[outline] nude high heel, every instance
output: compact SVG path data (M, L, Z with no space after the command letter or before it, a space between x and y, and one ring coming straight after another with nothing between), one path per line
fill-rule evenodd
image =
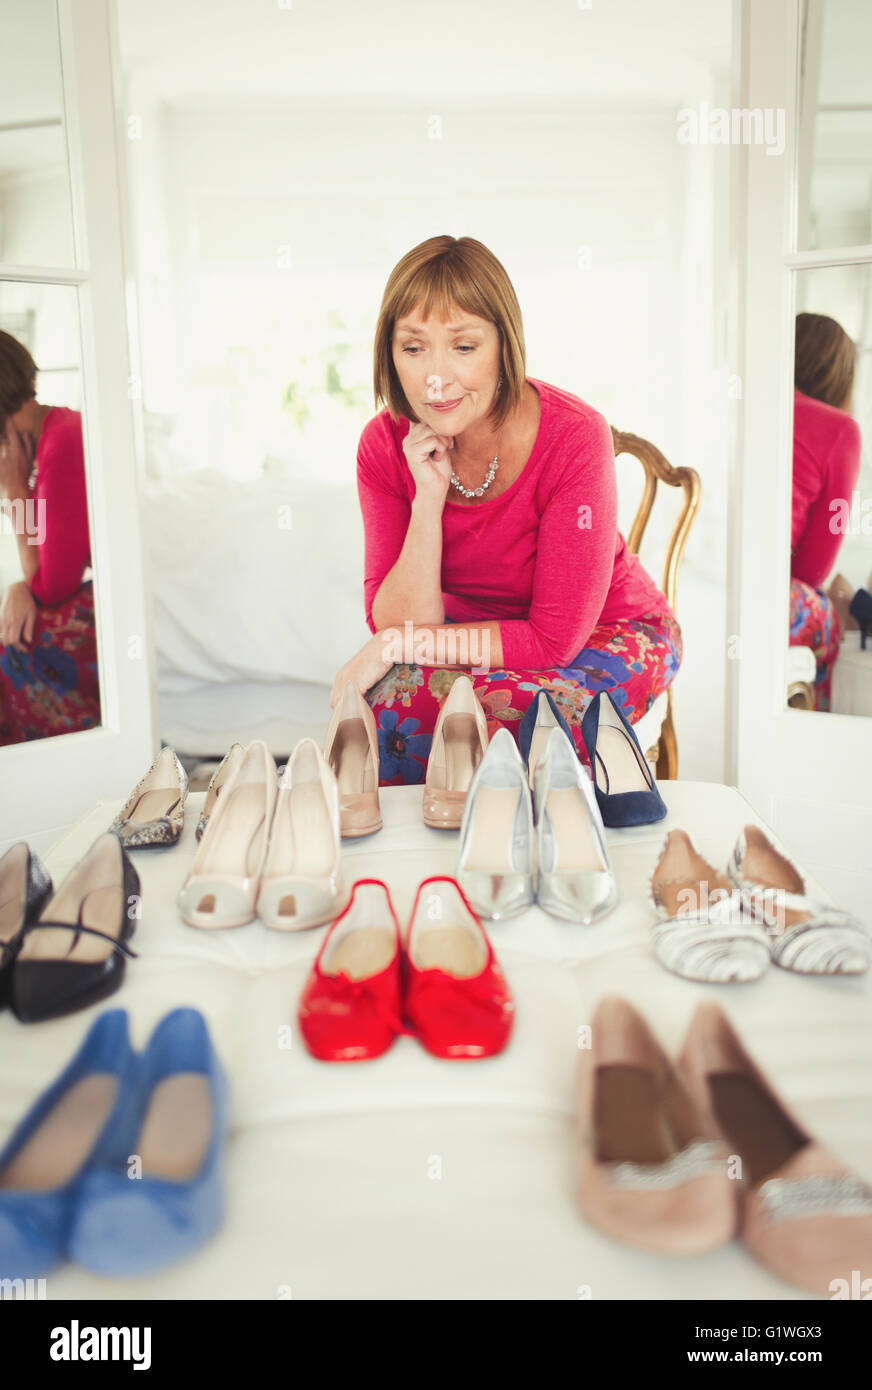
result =
M835 1278L850 1279L852 1270L872 1270L872 1188L813 1138L789 1111L744 1047L721 1007L708 1002L699 1006L691 1022L679 1060L679 1069L711 1127L741 1159L744 1206L742 1241L753 1256L787 1281L821 1294L831 1293Z
M355 838L371 834L381 829L382 821L379 798L379 755L377 731L372 709L353 683L349 680L333 712L325 737L324 756L336 777L338 788L341 834L343 838Z
M277 771L275 761L263 740L253 740L226 785L197 850L189 873L178 894L178 905L183 919L191 926L201 928L228 928L242 925L253 920L258 889L268 847L269 831L277 793Z
M729 1178L728 1149L697 1105L643 1017L624 999L610 995L598 1003L592 1023L592 1047L580 1051L578 1073L579 1159L579 1205L587 1220L610 1236L629 1244L670 1255L692 1255L713 1249L732 1239L738 1225L738 1185Z
M426 772L423 805L423 817L426 824L434 828L456 829L460 827L467 794L475 771L485 754L488 744L487 718L468 675L460 675L454 681L436 720Z
M279 782L268 850L257 899L257 914L267 927L292 932L331 922L341 908L345 895L340 859L340 824L338 787L335 776L314 739L302 737L297 744Z

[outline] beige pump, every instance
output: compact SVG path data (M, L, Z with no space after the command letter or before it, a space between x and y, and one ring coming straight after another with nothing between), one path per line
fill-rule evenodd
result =
M178 905L184 920L191 926L203 928L227 928L245 924L254 918L257 894L265 859L277 792L277 772L275 760L263 740L254 740L228 781L207 826L186 879L178 895Z
M338 789L341 836L345 838L356 838L374 833L382 827L382 819L379 800L379 754L377 732L372 710L353 682L349 680L333 712L325 737L324 758L336 777Z
M426 824L435 828L458 829L461 824L466 797L474 774L487 749L488 743L487 717L468 675L459 675L454 681L436 719L426 773L423 806L423 817Z
M268 851L257 901L258 915L267 926L277 930L299 930L320 925L335 918L346 897L341 869L339 795L336 777L314 739L304 738L298 742L280 780Z

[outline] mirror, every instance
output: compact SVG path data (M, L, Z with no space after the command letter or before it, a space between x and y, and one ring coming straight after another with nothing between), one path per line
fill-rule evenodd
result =
M793 271L795 294L790 581L790 630L787 669L787 702L794 707L822 712L872 716L872 381L872 73L865 59L872 44L872 8L862 0L803 0L801 21L800 112L797 148L797 250L830 253L832 263Z
M64 125L63 95L56 7L54 0L3 0L0 54L0 262L17 267L72 266L75 262L67 141Z
M793 464L791 506L791 597L788 702L796 707L836 713L872 715L872 457L872 262L796 272L796 313L794 340Z
M3 48L0 54L0 747L85 730L101 723L83 426L80 315L74 263L74 245L56 8L50 0L3 0Z
M868 245L872 240L872 67L868 61L872 48L872 7L867 0L805 0L802 14L799 130L798 135L798 250Z

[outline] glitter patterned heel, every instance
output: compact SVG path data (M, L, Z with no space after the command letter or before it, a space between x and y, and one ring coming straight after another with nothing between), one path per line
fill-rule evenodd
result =
M785 1106L744 1047L724 1012L715 1003L704 1003L693 1017L679 1061L679 1070L712 1130L721 1135L730 1151L741 1159L744 1196L743 1244L755 1258L785 1280L822 1295L832 1294L832 1280L855 1269L872 1270L872 1188L811 1136Z

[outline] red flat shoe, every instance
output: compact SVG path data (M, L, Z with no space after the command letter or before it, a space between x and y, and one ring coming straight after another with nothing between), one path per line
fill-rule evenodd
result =
M456 880L449 876L433 876L419 885L406 938L406 968L405 1019L424 1047L433 1054L445 1058L480 1058L497 1054L507 1045L514 1021L514 1001L483 925Z
M375 1058L389 1049L398 1034L406 1032L402 1019L402 948L399 925L387 886L379 879L360 879L354 883L348 904L332 924L319 951L303 991L298 1010L299 1026L309 1052L322 1061L355 1061Z

